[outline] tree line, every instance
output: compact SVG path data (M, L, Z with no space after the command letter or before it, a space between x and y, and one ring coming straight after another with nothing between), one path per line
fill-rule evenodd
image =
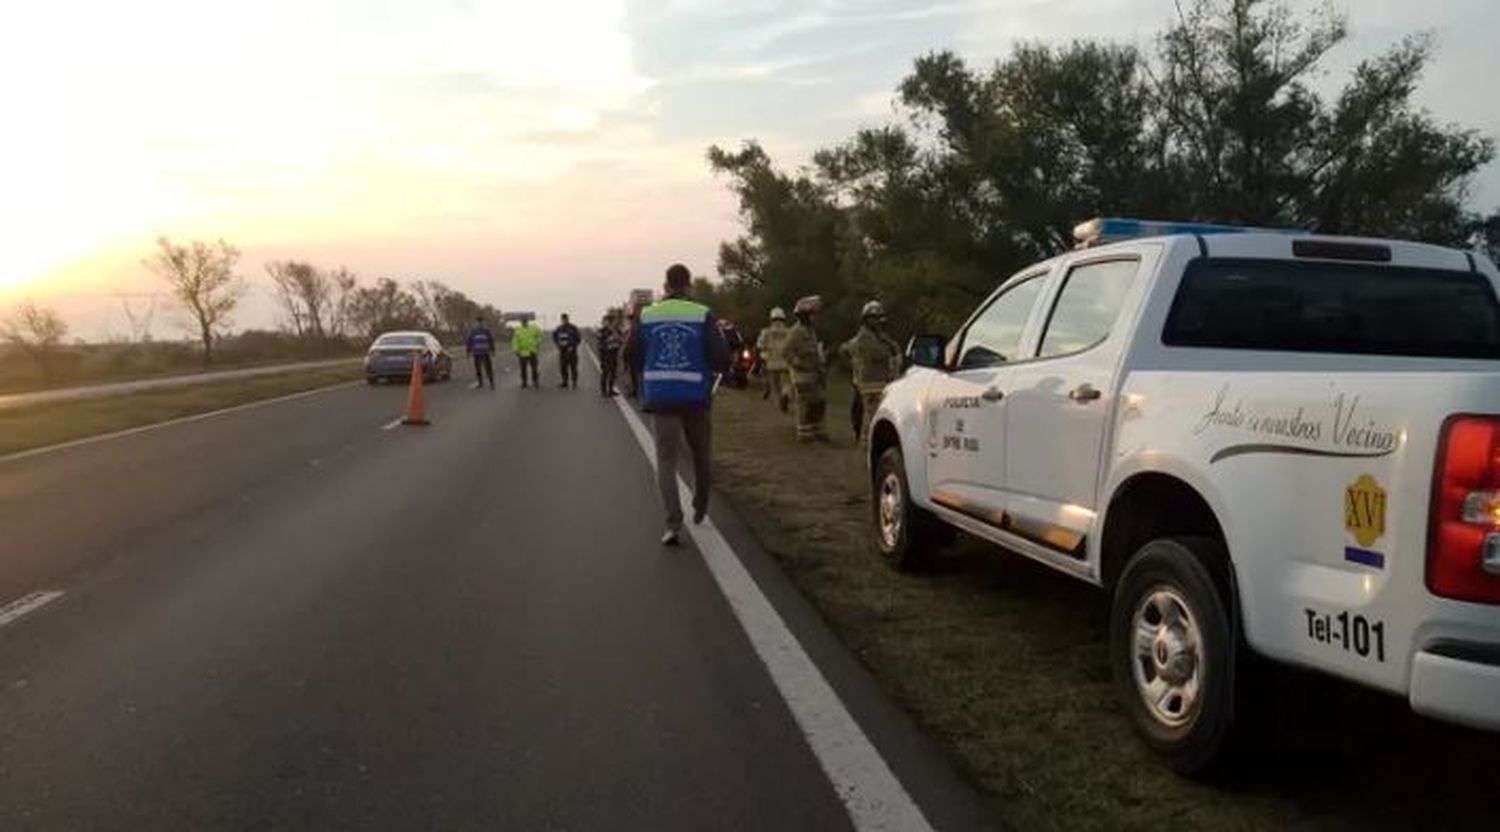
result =
M1482 246L1500 255L1500 211L1484 217L1467 204L1472 177L1495 156L1495 141L1469 128L1439 122L1412 101L1435 47L1430 35L1412 35L1356 66L1337 92L1325 97L1313 89L1325 57L1348 37L1348 21L1328 6L1299 15L1277 0L1198 0L1183 5L1149 51L1109 41L1079 40L1063 46L1023 43L990 68L976 67L949 51L922 55L896 91L898 121L861 130L841 143L814 153L810 164L788 172L752 139L737 149L709 148L707 162L737 196L744 232L720 245L717 282L699 281L696 293L729 317L763 323L768 308L821 293L830 332L839 338L856 325L859 306L871 297L882 299L899 331L951 332L998 281L1031 263L1070 249L1074 224L1097 215L1193 220L1411 239L1456 246Z
M478 316L498 324L502 312L436 280L415 280L405 284L384 276L365 286L347 267L325 268L302 260L288 259L266 263L265 269L283 332L313 352L334 352L389 330L423 329L449 341L460 338ZM175 243L167 237L159 237L154 252L143 264L164 283L168 294L200 346L202 361L210 365L251 285L237 270L241 251L224 240ZM26 299L0 321L0 341L10 344L31 360L45 378L53 376L55 357L70 330L57 311ZM128 302L124 308L138 339L149 341L149 313L144 330Z

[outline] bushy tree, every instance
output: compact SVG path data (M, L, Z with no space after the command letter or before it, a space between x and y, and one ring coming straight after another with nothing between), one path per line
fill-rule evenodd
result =
M1312 88L1322 60L1347 37L1346 21L1326 6L1300 17L1274 0L1194 0L1160 36L1154 57L1128 46L1084 41L1057 47L1024 43L989 70L977 70L949 51L922 56L897 91L903 122L861 131L845 142L814 155L811 168L786 173L752 140L735 152L711 147L708 162L737 196L745 233L719 248L720 284L700 290L725 309L758 324L768 308L817 292L825 298L825 336L840 337L854 327L858 306L871 296L884 299L899 331L950 330L1001 279L1024 265L1072 247L1072 226L1092 216L1118 215L1230 222L1465 244L1482 225L1465 203L1471 176L1494 156L1494 141L1471 130L1437 123L1411 100L1434 48L1429 38L1411 37L1356 67L1344 87L1326 102Z
M374 287L357 287L351 292L349 314L351 328L371 338L385 331L419 329L426 327L427 321L418 298L391 278L383 277L376 281Z

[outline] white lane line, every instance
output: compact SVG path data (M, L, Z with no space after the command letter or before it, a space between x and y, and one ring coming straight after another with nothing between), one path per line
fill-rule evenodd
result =
M108 433L0 456L0 464L6 463L54 452L203 420L224 415L286 402L363 384L365 382L348 382L267 399L263 399L229 407Z
M63 591L52 590L35 592L11 602L0 608L0 628L8 625L28 614L39 609L64 595Z
M921 811L763 593L710 517L700 525L687 528L716 582L784 700L844 806L856 831L890 830L921 832L933 829ZM615 402L650 463L655 466L655 442L636 412L619 397ZM691 493L680 476L677 483L684 505L691 505ZM592 349L585 349L597 370L599 363Z
M398 417L381 427L381 431L388 431L400 426L402 423L404 417Z

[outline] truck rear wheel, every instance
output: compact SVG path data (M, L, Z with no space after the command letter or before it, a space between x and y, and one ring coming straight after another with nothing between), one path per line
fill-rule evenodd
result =
M877 546L887 562L899 571L915 571L930 561L939 542L937 520L911 501L903 454L898 447L890 447L882 454L877 464L872 483L872 506Z
M1111 611L1110 656L1117 688L1136 728L1150 746L1179 774L1192 775L1207 772L1223 759L1234 729L1237 676L1237 649L1228 604L1207 564L1225 562L1222 545L1209 538L1184 537L1156 539L1142 546L1125 567L1114 592Z

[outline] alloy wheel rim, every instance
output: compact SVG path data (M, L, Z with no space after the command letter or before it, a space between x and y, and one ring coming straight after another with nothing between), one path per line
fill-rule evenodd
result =
M901 484L899 478L894 472L889 472L882 478L878 502L879 524L882 541L887 551L893 551L896 547L900 537L904 506Z
M1159 585L1143 596L1132 617L1132 670L1137 692L1152 717L1163 725L1174 728L1191 723L1201 708L1203 645L1200 629L1189 605L1176 589Z

